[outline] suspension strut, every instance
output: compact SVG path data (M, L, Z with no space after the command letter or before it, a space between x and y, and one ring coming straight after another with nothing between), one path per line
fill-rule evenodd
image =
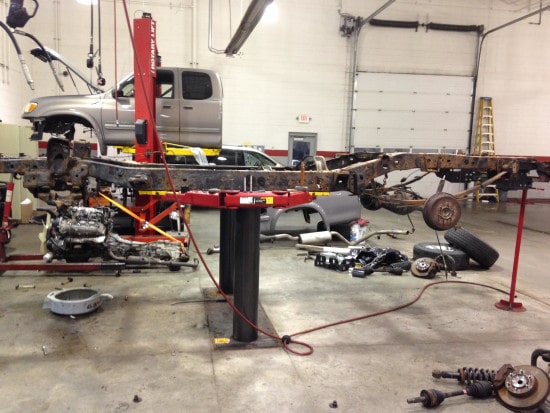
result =
M487 369L479 368L467 367L463 367L455 371L448 371L432 370L432 377L437 378L442 378L455 379L461 384L470 384L477 381L488 381L492 383L494 382L496 371Z
M469 367L463 367L453 371L432 370L432 377L454 379L467 388L458 391L446 393L434 389L422 390L419 397L408 399L407 403L422 403L424 407L435 407L442 403L446 398L465 394L475 398L489 397L493 392L500 403L509 409L516 411L531 411L541 406L546 400L550 392L550 383L549 374L536 366L539 356L545 361L550 363L550 350L537 349L531 355L531 365L524 365L514 366L506 364L496 371L488 369Z

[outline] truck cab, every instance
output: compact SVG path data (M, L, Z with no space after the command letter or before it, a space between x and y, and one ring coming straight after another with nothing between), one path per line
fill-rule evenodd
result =
M216 72L209 70L172 67L158 67L157 72L156 121L158 134L162 141L184 145L208 148L220 148L222 141L223 90L220 77ZM133 145L135 140L135 118L134 77L133 73L127 76L113 88L105 92L95 94L51 96L35 98L25 106L22 116L33 124L34 139L41 140L44 132L64 136L69 139L74 139L75 125L79 124L94 131L102 154L107 154L107 146L122 145Z

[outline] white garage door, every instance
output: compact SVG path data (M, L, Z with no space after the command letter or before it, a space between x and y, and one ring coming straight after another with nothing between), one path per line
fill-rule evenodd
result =
M470 135L470 110L473 86L473 77L464 76L359 72L357 80L354 144L356 151L367 150L390 152L400 151L413 152L430 152L437 151L453 153L460 151L467 151Z

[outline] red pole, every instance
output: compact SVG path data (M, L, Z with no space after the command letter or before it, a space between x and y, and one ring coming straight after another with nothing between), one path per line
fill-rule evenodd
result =
M523 189L519 216L518 219L518 225L515 250L513 267L510 291L509 301L501 300L495 304L497 308L510 311L516 311L518 312L527 310L522 305L522 303L514 302L515 293L519 260L524 219L527 194L527 189Z
M2 223L2 230L10 230L10 218L11 214L12 200L14 187L14 183L15 182L11 181L6 183L6 192L3 212Z

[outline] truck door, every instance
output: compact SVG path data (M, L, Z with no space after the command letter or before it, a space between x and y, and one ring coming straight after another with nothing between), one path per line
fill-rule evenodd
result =
M156 83L157 87L156 110L157 129L160 139L165 142L178 143L180 131L180 102L177 98L177 86L173 70L166 70L157 69L157 74Z
M183 70L181 73L181 83L182 101L180 107L180 144L184 145L201 147L206 148L220 148L222 139L222 96L221 83L218 77L214 72L193 70Z
M133 145L135 140L135 118L134 77L130 76L119 84L116 92L119 97L115 100L114 95L105 98L102 107L102 120L105 131L105 140L107 145ZM157 69L156 112L156 119L157 129L160 139L167 142L179 143L179 101L176 97L177 87L173 70Z

